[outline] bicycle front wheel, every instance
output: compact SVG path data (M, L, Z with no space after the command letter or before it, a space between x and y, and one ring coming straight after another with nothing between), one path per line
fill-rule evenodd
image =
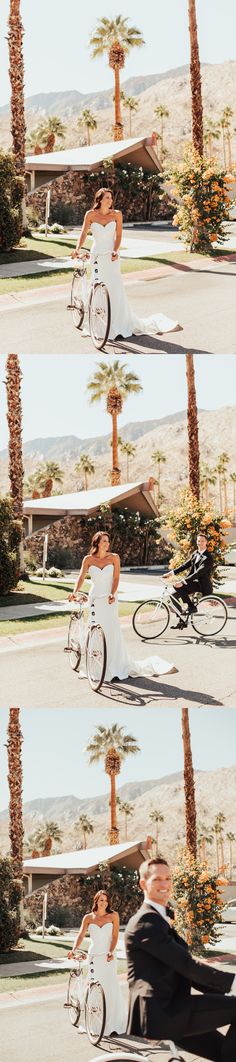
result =
M86 661L87 675L91 688L95 691L99 690L104 680L106 670L107 654L105 637L102 628L99 624L94 624L89 628L86 643Z
M191 622L195 631L203 637L213 637L222 631L227 621L228 615L227 608L223 600L213 595L201 599L198 604L197 611L191 615Z
M93 285L90 298L89 307L89 325L91 337L96 348L99 349L103 348L108 338L110 327L111 314L109 294L104 283L100 282Z
M79 329L82 327L85 312L83 296L82 280L82 276L76 272L72 280L71 297L72 316L73 322L76 328Z
M71 616L68 633L68 655L71 668L75 671L78 671L80 665L81 657L81 649L80 640L81 632L80 628L81 622L75 612Z
M100 983L95 981L90 983L88 987L85 999L85 1026L88 1038L93 1045L98 1045L102 1038L104 1032L106 1019L106 1005L104 992Z
M132 621L135 632L142 640L154 640L162 635L168 626L170 618L170 612L168 606L161 600L152 600L143 602L135 611L133 615Z
M72 971L70 974L67 993L67 1000L66 1004L70 1020L73 1026L77 1026L80 1018L82 1006L81 1005L81 994L80 979L76 972Z

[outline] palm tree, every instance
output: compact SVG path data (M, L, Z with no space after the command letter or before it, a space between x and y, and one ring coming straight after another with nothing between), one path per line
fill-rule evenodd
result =
M124 727L119 727L118 724L113 724L110 728L106 728L102 725L97 726L94 735L88 743L87 748L90 763L98 763L102 758L105 762L105 773L110 777L110 823L109 844L114 844L119 843L119 831L117 825L116 800L116 785L115 780L121 769L121 765L124 761L127 755L139 753L140 749L134 737L130 734L124 734Z
M129 112L129 132L130 138L132 135L132 114L136 113L139 107L139 100L132 96L128 96L121 90L121 98L124 106Z
M212 835L212 831L210 831L204 824L199 826L198 835L198 843L200 848L202 861L207 862L206 845L212 845L213 841Z
M123 405L123 401L132 393L137 393L141 391L142 387L135 373L130 371L126 371L127 365L117 359L112 363L100 362L94 376L89 382L87 386L91 402L100 401L104 396L106 399L107 412L112 416L112 485L119 485L121 480L121 475L118 463L118 417L122 411Z
M52 849L53 841L60 845L62 840L62 832L57 822L50 820L44 822L42 825L40 824L33 834L29 838L29 844L31 843L33 847L39 850L42 856L46 856L50 855Z
M231 482L233 483L233 520L235 523L236 515L236 472L232 472L230 475Z
M9 72L11 87L11 127L13 146L13 151L17 173L25 179L25 139L26 133L24 99L24 70L23 47L23 37L24 33L21 16L21 5L20 0L10 0L10 11L8 23L9 31L8 36L9 58ZM22 206L22 216L23 226L25 226L26 220L25 195L23 195Z
M231 881L232 879L233 863L233 845L236 839L234 833L233 834L230 830L226 835L226 837L229 843L229 877Z
M56 115L51 115L45 120L47 121L41 123L35 131L35 139L38 145L42 146L47 153L54 150L56 139L61 141L65 139L66 128L59 117Z
M128 26L129 19L119 15L114 19L109 19L103 16L97 23L96 28L90 39L90 43L92 50L92 58L96 58L108 53L108 61L110 68L114 70L115 86L115 110L114 141L123 140L123 127L121 110L120 70L125 66L125 58L133 47L140 47L145 43L142 35L136 26Z
M24 832L23 825L22 792L23 781L22 768L21 749L23 741L20 724L20 709L11 707L9 712L8 735L7 743L8 763L9 805L9 822L10 844L10 853L13 871L14 879L18 881L21 889L20 909L21 921L21 928L23 925L23 843Z
M210 468L207 463L203 462L200 467L200 483L203 495L204 495L204 500L207 505L209 498L208 485L215 485L216 481L216 475L215 470Z
M184 782L185 804L186 836L186 844L195 860L197 855L197 839L196 816L195 788L191 744L191 738L189 722L189 713L188 708L182 708L182 732L184 759Z
M223 111L220 123L222 129L223 141L224 168L228 167L231 172L232 169L232 150L231 146L232 132L232 125L231 125L234 112L230 106L226 106Z
M221 487L220 486L221 504L221 511L222 509L222 494L223 492L224 506L224 514L227 515L228 511L227 481L227 469L230 459L229 455L224 450L219 456L217 467L217 471L219 476Z
M9 474L12 503L14 518L20 522L23 532L23 481L24 475L22 449L22 414L21 391L21 382L22 376L19 359L17 354L9 354L7 358L6 369L7 413L7 417L9 432ZM19 549L20 572L24 572L23 538L22 537Z
M118 796L116 800L117 807L119 807L119 809L124 815L124 821L125 827L124 832L125 840L128 841L128 819L132 817L134 813L134 805L127 801L122 801Z
M161 468L161 464L167 463L166 462L166 458L165 454L161 451L157 449L152 453L151 457L155 465L157 465L157 479L158 495L158 499L157 500L159 504L160 498L160 484Z
M160 104L155 107L154 112L155 116L160 119L160 133L161 151L160 158L161 166L163 163L165 151L164 146L164 119L168 118L170 113L166 106L162 104Z
M218 861L218 865L217 869L219 870L219 856L221 861L221 870L224 865L224 835L223 828L226 821L226 818L223 812L219 812L215 819L215 823L213 828L217 839L218 855L217 857Z
M192 132L193 146L196 152L202 157L203 155L203 111L202 100L201 73L199 53L198 36L196 9L196 0L188 0L188 13L190 41L190 76L192 103Z
M159 823L163 823L164 821L164 816L157 810L159 809L154 809L150 812L149 817L150 821L155 824L156 834L156 854L158 854L159 846Z
M213 150L213 140L219 140L220 134L219 123L214 122L209 116L205 116L203 124L204 136L204 143L206 146L207 152L210 158L212 158Z
M82 833L83 841L83 848L86 849L87 847L87 836L91 835L94 831L93 825L86 814L81 814L77 823L75 823L74 830L78 830Z
M35 476L35 480L36 484L42 492L43 496L47 497L51 496L54 482L62 485L64 474L58 463L53 461L45 461L47 462L40 464L36 470Z
M197 403L196 396L194 362L193 355L187 352L186 357L186 367L187 389L188 400L187 413L188 441L189 484L190 488L193 495L199 500L200 495L200 482L199 459L198 419Z
M88 477L94 474L95 470L95 466L88 454L82 453L78 462L75 466L75 472L79 474L82 470L84 478L84 488L87 492L88 486Z
M97 121L95 115L94 116L89 108L84 108L78 120L77 124L79 129L86 128L87 143L89 146L91 142L90 132L95 130L97 127Z
M126 455L126 469L127 483L129 480L129 458L133 458L135 454L136 450L136 446L130 442L128 441L123 441L121 440L120 444L121 452Z

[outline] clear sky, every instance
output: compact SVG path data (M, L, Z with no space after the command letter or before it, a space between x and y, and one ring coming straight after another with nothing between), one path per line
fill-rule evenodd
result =
M120 776L120 784L130 781L160 777L183 769L181 729L181 712L177 708L149 710L121 709L117 712L110 708L100 713L98 708L94 710L72 709L46 710L26 709L21 711L21 725L23 736L24 801L42 797L68 795L73 794L79 798L92 796L107 792L108 788L102 765L89 766L85 748L97 725L111 726L115 721L134 735L142 750L140 754L127 759ZM193 758L195 769L210 770L234 765L236 741L236 709L197 709L189 709ZM6 708L0 711L0 753L1 761L0 810L5 809L8 801L6 739L8 715Z
M38 355L31 356L21 355L20 359L22 371L23 441L27 441L33 438L74 434L82 438L108 433L110 429L110 420L107 415L104 401L90 406L86 392L86 385L100 359L92 355L78 357L71 355ZM129 368L136 372L143 386L143 392L126 400L119 423L121 428L126 422L164 417L186 407L186 390L185 359L183 355L140 356L129 355L124 359ZM205 356L197 355L195 361L197 395L199 408L214 409L235 403L235 358L228 356ZM6 358L0 355L0 451L8 445L8 431L6 417L6 392L4 384Z
M189 44L187 14L187 0L170 0L164 4L157 0L127 0L124 6L119 0L104 0L99 8L96 0L92 0L82 6L78 0L42 0L38 4L33 0L22 0L21 6L24 29L25 84L26 96L38 93L74 89L84 93L113 87L113 76L104 59L92 61L89 53L88 40L100 16L115 17L121 13L140 29L145 39L145 47L133 51L126 63L125 78L142 74L161 72L189 62ZM224 0L223 6L220 0L197 0L197 8L200 52L202 62L219 63L223 61L236 58L236 17L235 0ZM0 106L8 102L10 94L8 73L7 32L7 22L9 10L9 0L1 0L0 57L1 80L0 93Z

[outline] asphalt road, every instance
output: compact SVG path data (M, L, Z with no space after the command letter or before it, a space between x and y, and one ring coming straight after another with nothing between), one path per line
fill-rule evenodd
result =
M67 1012L63 1010L63 997L26 1005L13 1005L9 1008L1 1009L0 1046L2 1062L47 1062L89 1062L93 1059L102 1059L106 1056L104 1051L90 1045L85 1035L80 1035L70 1024ZM160 1062L166 1062L170 1057L170 1052L159 1050L154 1057ZM185 1052L186 1062L194 1058ZM112 1047L110 1043L109 1048L112 1060Z
M123 628L128 652L131 660L140 660L156 654L172 663L178 668L178 672L157 678L130 678L124 681L104 685L99 693L92 692L86 678L82 679L72 670L63 649L66 640L64 631L55 636L56 640L47 645L47 631L40 642L36 635L35 643L30 647L0 649L1 685L1 706L19 703L21 707L47 708L72 707L91 708L132 707L210 706L235 707L236 693L235 651L236 643L236 610L230 605L227 627L213 640L200 640L190 626L187 632L168 629L158 643L143 643L137 637L130 625Z
M183 327L182 331L162 337L135 337L107 345L107 353L177 353L189 351L193 353L236 354L236 332L235 287L236 264L228 262L218 266L218 272L213 272L211 266L199 271L184 269L176 265L171 275L154 280L140 280L127 284L127 292L133 311L141 317L160 311L179 321ZM83 337L73 326L70 315L66 310L69 294L68 285L68 295L63 292L50 300L50 289L45 289L45 301L17 308L13 298L11 310L0 310L1 352L7 354L10 348L27 354L89 354L94 353L90 338Z

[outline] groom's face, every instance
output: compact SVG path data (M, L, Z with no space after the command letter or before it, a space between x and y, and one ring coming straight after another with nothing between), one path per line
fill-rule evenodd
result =
M163 906L167 904L170 897L172 884L170 868L163 864L159 864L150 868L149 876L145 879L140 879L140 885L148 899Z

